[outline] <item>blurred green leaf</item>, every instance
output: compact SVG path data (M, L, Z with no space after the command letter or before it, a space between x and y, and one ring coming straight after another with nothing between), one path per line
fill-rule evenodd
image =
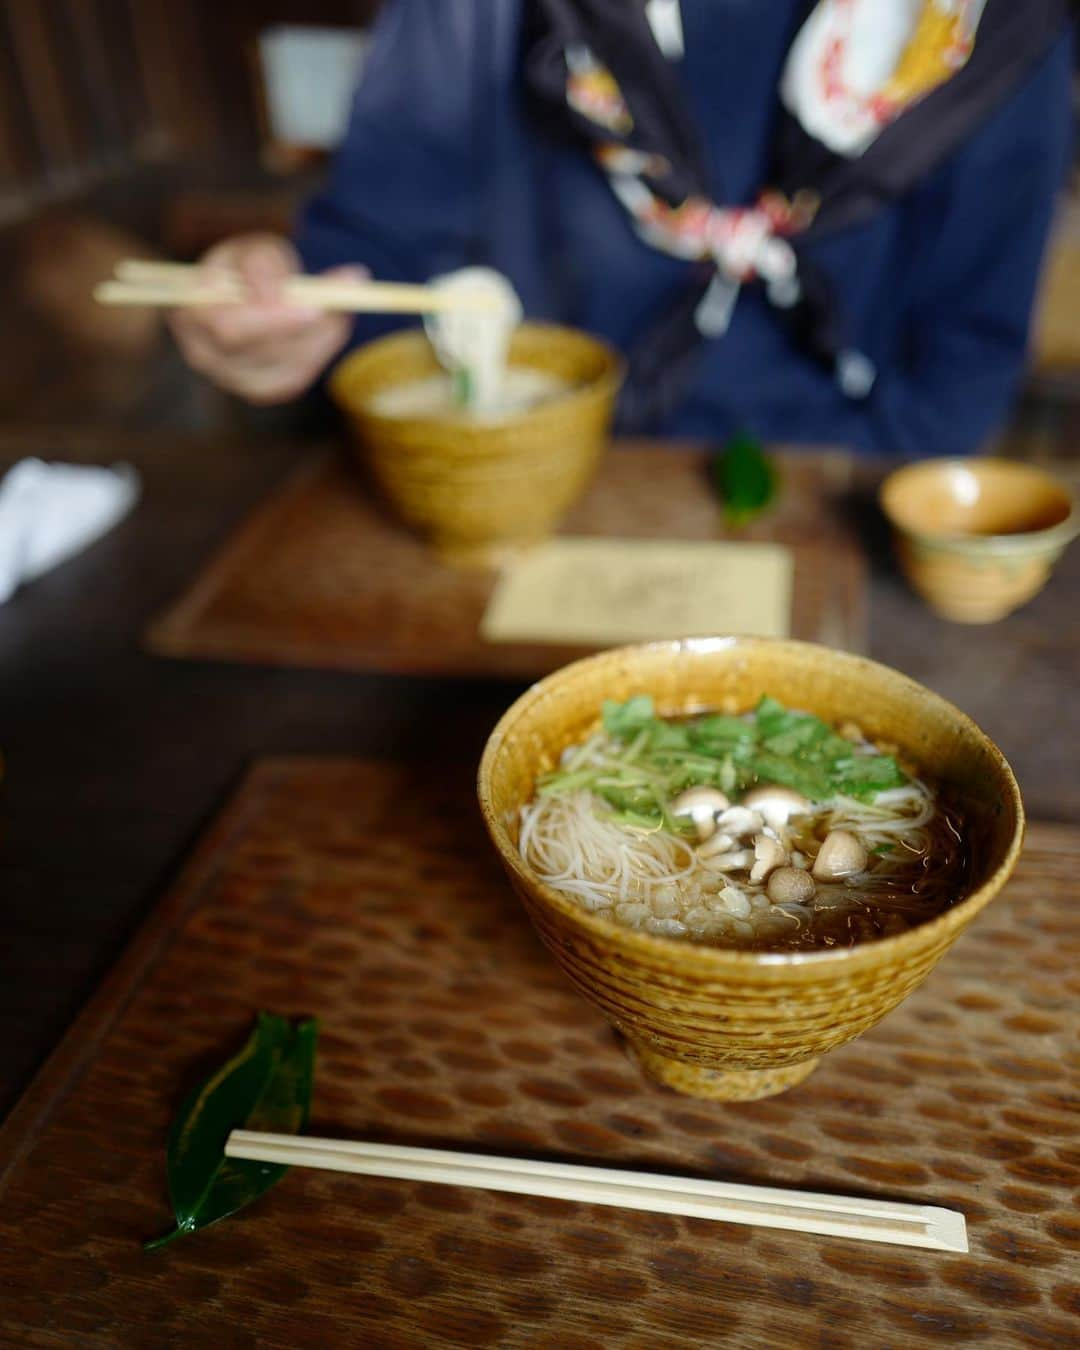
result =
M766 510L773 501L778 491L778 476L774 464L766 457L758 440L743 432L731 438L709 467L713 486L724 505L725 519L730 526L740 526L749 522Z

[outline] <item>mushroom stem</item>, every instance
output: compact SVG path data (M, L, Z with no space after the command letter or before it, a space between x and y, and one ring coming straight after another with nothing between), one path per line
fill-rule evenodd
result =
M719 814L727 810L730 804L726 795L714 788L700 786L687 789L674 798L671 804L671 813L677 817L688 816L694 824L699 840L703 841L710 838L716 830L716 819Z
M747 868L752 864L754 854L749 850L744 849L708 856L702 859L703 865L708 869L714 871L725 872Z
M778 841L764 834L758 834L754 841L755 861L750 873L750 881L754 883L763 882L772 871L788 863L788 855Z
M706 840L700 843L697 850L697 857L706 858L727 852L735 846L735 840L731 835L718 829Z

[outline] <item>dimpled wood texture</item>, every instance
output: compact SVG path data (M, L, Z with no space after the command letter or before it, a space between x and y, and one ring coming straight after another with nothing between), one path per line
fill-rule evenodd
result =
M1019 792L1008 766L991 741L952 705L897 672L861 658L798 642L728 638L627 647L598 654L558 671L523 694L501 719L486 748L479 774L480 801L493 840L539 933L576 986L633 1042L642 1044L644 1063L672 1086L695 1095L744 1100L782 1090L802 1074L776 1074L809 1061L865 1031L918 986L957 936L999 891L1016 861L1024 824ZM960 800L973 846L972 894L933 920L894 938L829 952L769 955L654 937L585 911L570 898L542 884L523 863L516 845L518 811L534 794L536 777L557 763L560 751L592 734L604 698L619 700L648 693L664 715L709 709L747 712L766 694L832 722L853 718L871 739L897 744L926 773Z
M171 656L259 661L285 665L477 676L532 677L552 670L586 651L580 647L486 643L478 628L494 583L494 574L443 567L422 542L381 513L352 468L334 457L315 459L255 511L177 604L153 624L147 636L152 650ZM782 493L775 510L738 537L783 542L795 553L792 635L852 650L865 648L866 567L842 508L854 468L846 453L781 454ZM595 484L563 524L567 534L635 538L723 538L720 510L706 482L706 456L698 450L638 442L618 446L604 457Z
M347 356L332 374L329 387L352 431L358 456L395 514L449 559L475 564L499 557L499 549L543 539L586 488L608 443L615 396L622 378L622 361L612 349L585 333L559 326L525 323L513 334L509 363L537 369L566 381L573 391L503 420L480 420L386 417L372 411L370 404L376 394L408 382L441 373L441 367L424 332L412 330L377 339Z
M21 1346L357 1346L379 1350L438 1345L571 1348L711 1345L861 1347L949 1344L1063 1347L1077 1341L1080 1072L1075 1036L1080 928L1075 907L1080 831L1037 825L1010 886L902 1008L784 1097L748 1105L709 1105L682 1099L640 1077L600 1015L577 997L535 937L489 849L470 794L471 765L439 769L339 761L271 761L258 768L0 1134L0 1342ZM312 1128L328 1133L624 1165L953 1206L968 1216L970 1255L924 1252L453 1188L297 1171L246 1213L151 1257L137 1243L167 1224L163 1139L182 1091L240 1039L257 1007L324 1018ZM426 827L409 831L401 802L413 802Z

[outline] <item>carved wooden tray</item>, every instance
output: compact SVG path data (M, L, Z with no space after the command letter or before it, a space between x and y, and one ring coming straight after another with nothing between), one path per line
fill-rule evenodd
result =
M878 1028L829 1057L805 1085L764 1103L719 1106L681 1098L642 1079L600 1017L571 990L532 934L483 838L465 772L339 760L272 760L258 766L0 1133L0 1337L7 1345L86 1345L654 1347L699 1344L856 1347L938 1344L1076 1345L1080 1067L1074 1036L1080 930L1075 902L1080 830L1034 825L1017 877L920 989ZM257 1008L323 1019L313 1131L630 1165L959 1207L969 1220L970 1255L924 1252L478 1191L296 1170L246 1213L150 1256L138 1242L167 1228L163 1141L183 1090L243 1036Z
M492 573L455 571L444 566L416 539L383 514L352 466L341 458L323 456L310 463L256 509L198 577L189 591L148 629L147 643L162 655L415 674L527 677L545 673L588 651L587 647L485 642L479 634L480 621L494 585ZM782 490L776 509L738 537L783 542L794 552L792 636L854 651L864 650L866 633L865 565L845 516L844 494L850 485L853 461L843 452L781 454ZM723 538L720 510L706 483L704 451L640 444L619 446L607 455L595 485L563 525L566 534L697 540Z

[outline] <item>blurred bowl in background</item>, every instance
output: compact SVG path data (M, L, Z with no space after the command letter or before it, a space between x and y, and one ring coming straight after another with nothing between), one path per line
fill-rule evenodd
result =
M943 617L962 623L987 623L1000 620L1041 591L1068 543L1080 533L1080 517L1073 494L1059 479L1033 465L998 458L929 460L911 464L891 474L880 487L879 502L891 524L900 565L914 589Z
M99 367L140 361L156 353L163 326L160 309L133 307L104 307L93 300L93 288L101 278L109 276L118 262L128 256L152 260L156 252L144 239L92 212L59 207L41 212L15 232L14 291L34 317L43 321L69 347L76 359ZM119 372L119 381L131 384L130 364Z
M442 371L424 333L412 330L377 339L345 357L330 377L330 392L347 419L359 458L385 500L403 523L423 535L444 560L457 566L495 566L521 549L545 539L589 485L608 441L615 398L624 374L620 356L599 340L571 328L526 322L517 329L510 347L510 365L543 371L567 382L567 392L520 411L481 420L461 415L387 416L371 406L379 393Z

